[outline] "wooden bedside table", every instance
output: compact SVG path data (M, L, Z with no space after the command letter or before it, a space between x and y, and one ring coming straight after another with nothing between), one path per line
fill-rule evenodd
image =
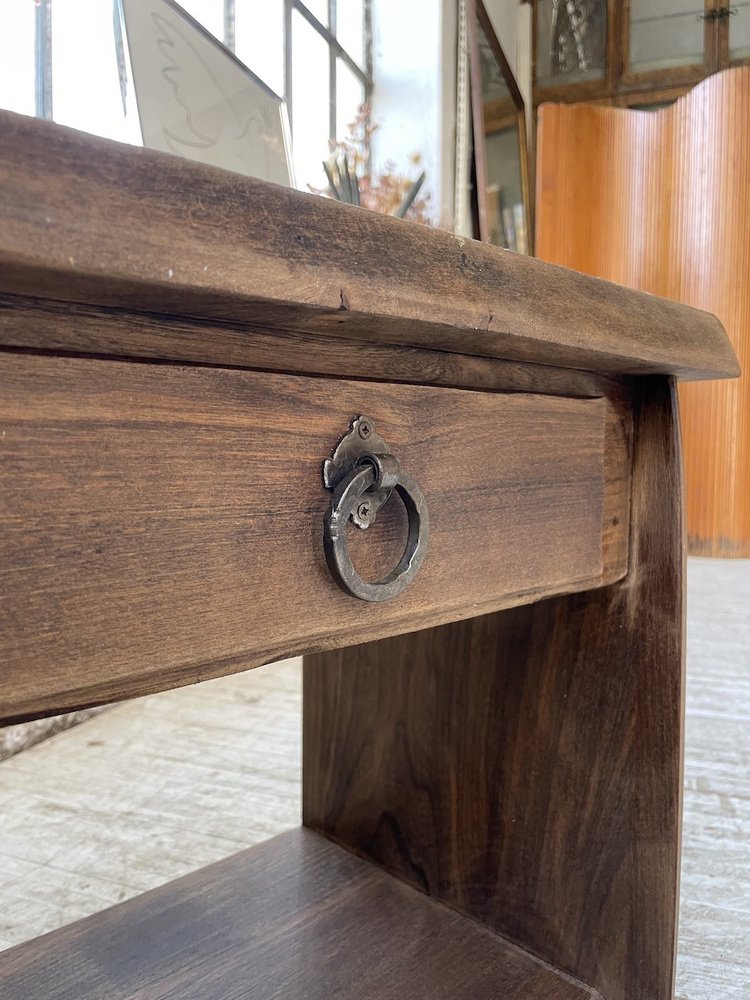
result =
M454 236L5 113L0 116L0 569L2 584L0 718L7 722L147 693L304 653L304 828L0 955L2 998L466 998L666 1000L672 995L679 865L683 643L683 538L675 378L733 377L737 363L719 323L710 315ZM400 592L386 600L361 600L344 589L385 578ZM321 471L343 437L347 441L337 492L326 490ZM349 514L371 521L377 486L394 494L365 531L347 523Z

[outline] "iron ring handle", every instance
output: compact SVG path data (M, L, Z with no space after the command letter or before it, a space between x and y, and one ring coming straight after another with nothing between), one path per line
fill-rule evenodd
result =
M361 578L353 566L348 549L346 529L350 517L361 502L364 494L376 485L378 477L375 467L368 462L354 468L336 487L328 510L324 518L324 551L328 567L338 586L347 593L362 600L373 602L380 602L397 596L411 583L422 564L428 544L429 524L426 503L419 487L411 477L399 471L398 480L394 488L399 494L408 514L408 535L405 549L396 567L378 582L370 583Z

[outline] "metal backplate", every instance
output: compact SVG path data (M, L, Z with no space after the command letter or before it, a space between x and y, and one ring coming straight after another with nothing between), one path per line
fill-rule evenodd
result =
M331 458L325 459L323 467L323 480L326 488L332 490L353 470L361 458L369 454L393 454L383 439L375 430L373 421L368 416L361 415L352 421L350 430L341 439L335 449ZM390 497L391 489L369 491L358 507L352 512L351 519L358 528L367 529L374 521L377 513Z

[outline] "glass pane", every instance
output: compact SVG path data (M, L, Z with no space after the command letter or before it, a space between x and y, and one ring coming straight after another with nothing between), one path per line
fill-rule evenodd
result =
M328 0L303 0L303 4L316 19L325 27L329 27L328 10ZM352 0L344 0L344 6Z
M360 67L364 68L364 5L363 0L346 0L337 4L336 17L336 36L341 45L351 58L355 60Z
M35 6L32 0L4 0L0 5L0 108L34 116L35 110Z
M329 51L327 43L303 18L298 12L294 10L292 22L292 131L294 160L297 186L304 190L310 185L316 188L326 188L326 182L322 164L329 156Z
M360 81L342 60L338 58L337 63L336 96L336 137L339 141L349 136L356 121L359 111L365 100L364 88Z
M522 253L528 253L528 240L523 195L520 153L520 140L518 127L513 127L486 135L487 182L486 200L489 240L496 245Z
M704 22L701 17L705 10L701 0L631 0L629 55L629 69L633 72L640 72L675 66L702 64L704 59Z
M111 4L99 0L55 0L52 4L52 55L53 115L56 122L106 137L141 145L141 136L132 84L128 87L127 114L124 113L118 70Z
M235 7L236 15L235 42L236 54L262 81L279 95L284 94L283 24L283 0L263 0L263 4L255 4L244 2L237 2Z
M750 58L750 0L734 0L730 7L737 12L729 17L729 43L731 60Z
M223 42L224 32L224 7L223 0L179 0L180 4L190 15L219 40Z
M606 58L607 0L537 0L537 40L536 65L537 85L544 87L603 78L605 74Z

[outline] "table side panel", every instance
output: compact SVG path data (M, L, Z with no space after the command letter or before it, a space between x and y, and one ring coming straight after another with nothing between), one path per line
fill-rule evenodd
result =
M679 436L674 385L663 379L645 380L635 394L630 564L627 576L610 587L557 598L432 629L304 658L303 807L305 822L594 987L605 1000L673 1000L680 848L684 601L684 547Z

